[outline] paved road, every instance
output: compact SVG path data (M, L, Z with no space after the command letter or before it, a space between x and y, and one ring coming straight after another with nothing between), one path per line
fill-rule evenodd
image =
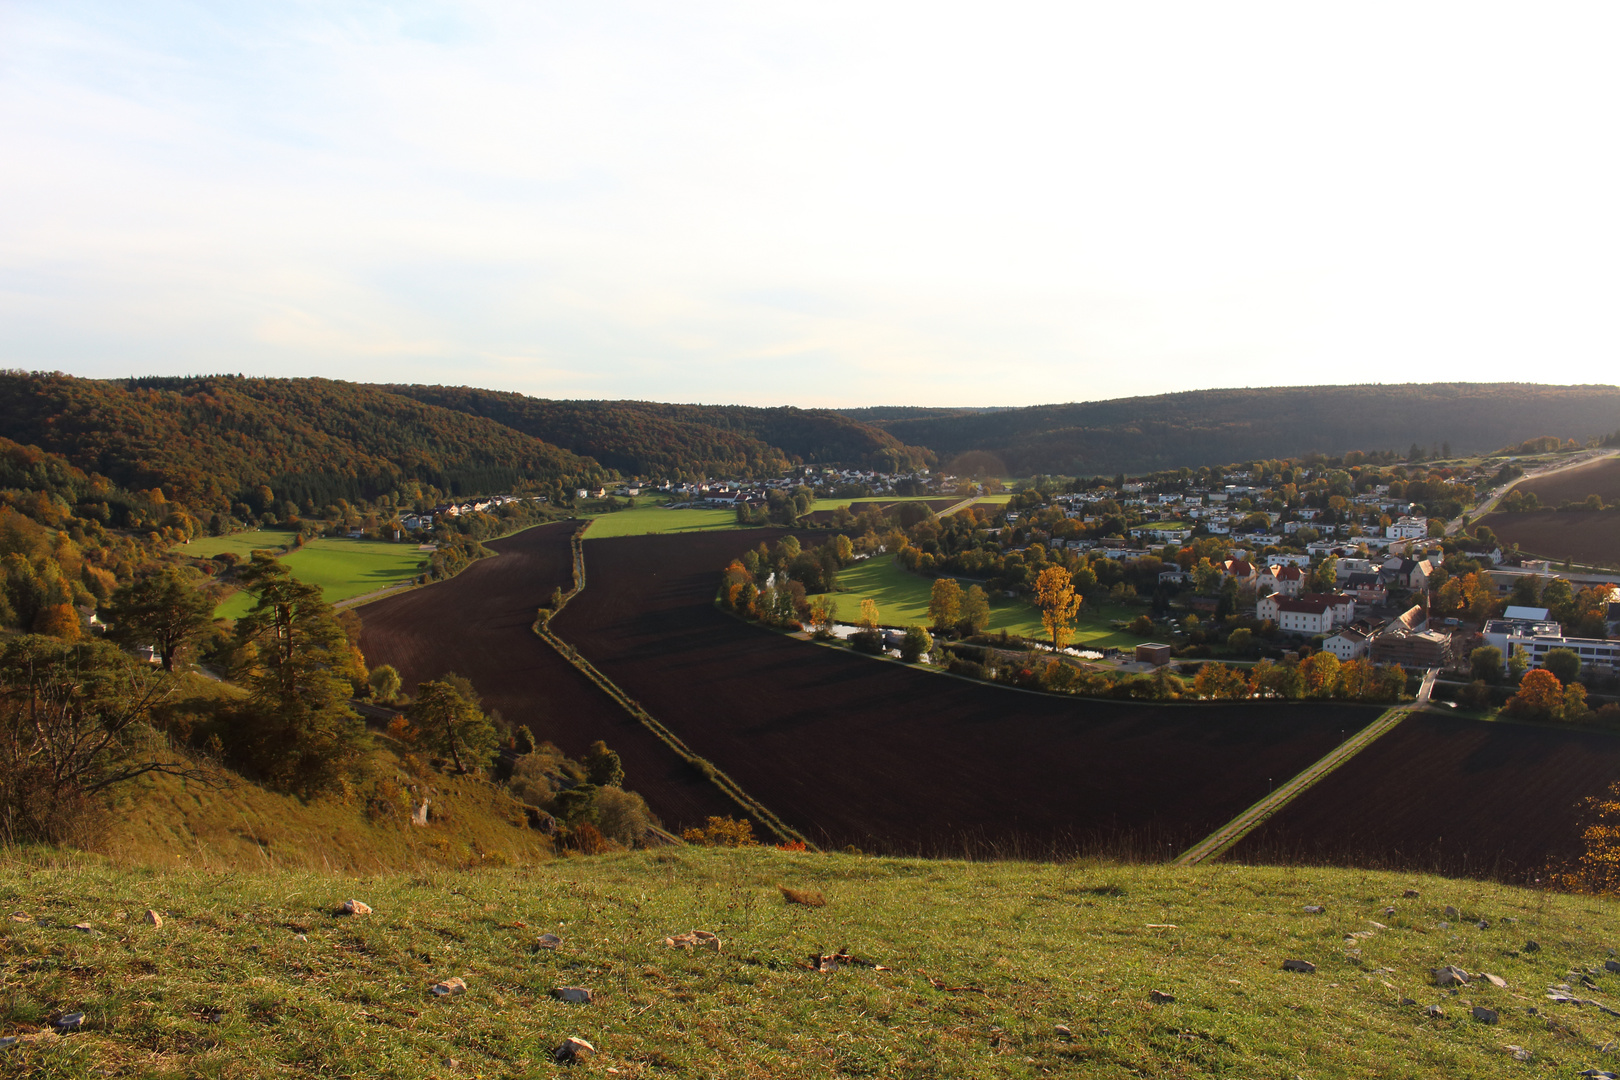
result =
M1399 724L1407 714L1428 704L1439 669L1428 669L1414 701L1391 708L1321 759L1174 860L1175 865L1194 865L1223 852L1322 778L1340 766Z
M1620 450L1603 450L1583 455L1550 468L1529 472L1492 491L1474 508L1467 513L1469 521L1476 521L1492 511L1499 500L1516 485L1528 480L1587 465L1603 458L1620 454ZM1448 521L1446 528L1446 535L1455 535L1463 528L1463 515Z

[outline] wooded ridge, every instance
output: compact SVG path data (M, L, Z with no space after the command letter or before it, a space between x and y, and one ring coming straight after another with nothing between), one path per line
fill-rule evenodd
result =
M1352 450L1405 450L1414 442L1426 450L1448 445L1454 453L1478 453L1546 434L1584 439L1620 429L1620 387L1606 385L1550 386L1521 383L1432 383L1204 390L1152 396L995 410L882 408L844 410L845 415L874 423L904 442L929 447L947 470L962 454L991 454L997 461L973 461L974 470L999 467L1002 475L1135 473L1276 457L1299 457L1314 451L1334 456Z

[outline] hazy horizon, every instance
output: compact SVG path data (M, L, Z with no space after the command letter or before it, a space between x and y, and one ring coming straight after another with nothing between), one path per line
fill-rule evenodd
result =
M0 7L0 128L10 165L0 172L0 364L100 377L215 371L484 386L542 396L839 407L1013 407L1217 388L1451 381L1593 383L1616 370L1620 155L1605 138L1620 76L1606 55L1620 12L1597 3L1526 12L1378 4L1354 8L1065 5L821 5L368 1L332 8L289 0L225 9L203 3L16 0Z

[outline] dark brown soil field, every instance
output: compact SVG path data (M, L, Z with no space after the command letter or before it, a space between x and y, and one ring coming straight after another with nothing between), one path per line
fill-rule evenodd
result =
M1614 511L1537 511L1517 514L1495 513L1480 519L1480 523L1489 527L1502 542L1517 544L1523 551L1555 560L1571 559L1580 563L1610 566L1620 565L1620 512Z
M488 707L497 709L510 724L527 724L538 739L552 741L570 755L579 756L595 739L603 739L621 755L629 787L641 793L669 828L699 823L710 814L736 814L736 806L530 631L538 608L557 585L567 589L571 583L570 537L578 522L558 522L489 543L500 556L475 563L453 579L377 601L358 609L363 621L362 649L370 665L390 664L398 669L409 691L419 682L453 671L472 680Z
M1263 708L1094 703L988 686L802 642L739 621L712 606L719 570L731 558L776 530L606 538L585 543L589 585L552 626L671 729L784 819L819 843L932 854L989 853L1040 855L1125 844L1147 854L1176 854L1326 752L1345 733L1372 721L1377 710L1333 705Z
M1232 861L1321 863L1410 868L1526 881L1541 875L1549 859L1569 857L1579 852L1579 801L1620 779L1620 736L1507 723L1488 723L1425 714L1410 717L1248 836L1225 857Z
M1606 504L1620 503L1620 458L1610 457L1596 462L1548 475L1525 480L1517 485L1517 489L1534 493L1543 504L1557 506L1570 501L1581 501L1591 494L1599 494Z

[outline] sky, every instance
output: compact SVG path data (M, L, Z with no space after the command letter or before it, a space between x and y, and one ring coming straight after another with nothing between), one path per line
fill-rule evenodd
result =
M1620 6L1605 4L998 3L502 2L0 0L0 366L95 375L234 373L476 385L544 396L813 406L1037 404L1215 387L1467 380L1613 384L1620 369L1620 66L1611 62Z

